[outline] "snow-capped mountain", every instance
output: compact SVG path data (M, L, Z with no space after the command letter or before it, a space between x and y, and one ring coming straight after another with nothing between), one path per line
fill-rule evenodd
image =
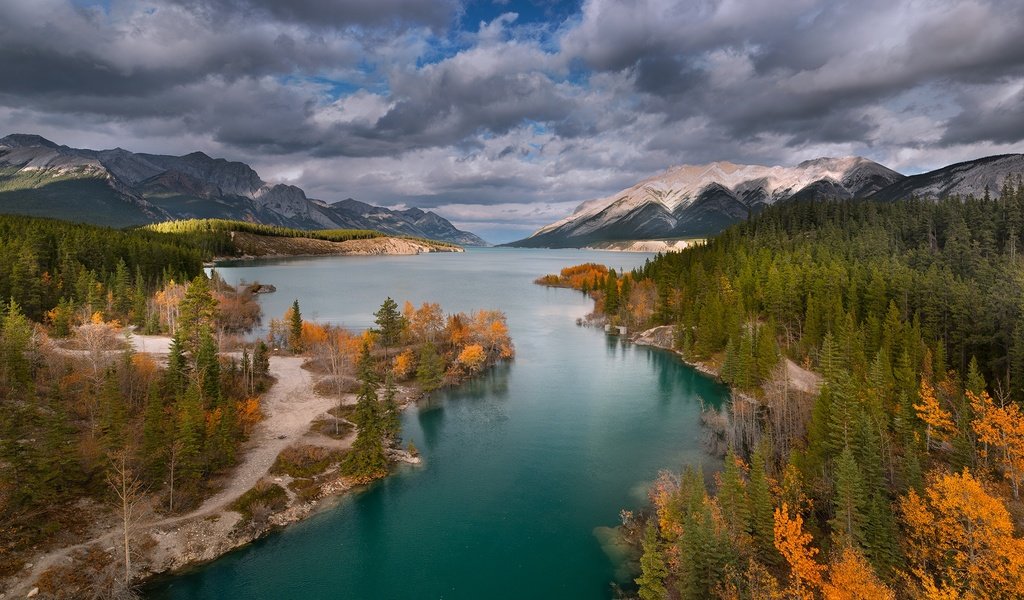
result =
M333 228L376 229L389 234L409 235L468 245L486 245L485 240L457 228L435 213L414 209L395 211L350 200L332 204L307 197L302 188L284 184L267 184L248 164L211 157L201 152L175 156L135 153L119 148L111 150L77 149L63 146L36 135L14 134L0 139L0 211L71 219L116 226L133 225L171 219L194 218L225 218L310 229Z
M683 165L649 178L615 195L582 203L570 216L540 229L530 237L512 245L536 247L572 247L600 241L702 235L716 232L778 201L801 196L865 197L905 177L864 157L810 159L794 167L743 165L726 162L717 162L705 165Z

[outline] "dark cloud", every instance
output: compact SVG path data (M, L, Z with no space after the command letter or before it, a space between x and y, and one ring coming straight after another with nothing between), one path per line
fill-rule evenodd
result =
M354 27L379 27L383 26L406 27L425 26L439 30L447 28L459 13L459 3L454 0L204 0L166 0L170 4L178 5L199 14L217 24L225 24L241 20L271 20L305 26L319 31L333 29L348 29Z
M1024 138L1024 4L1016 0L934 0L927 2L811 0L586 0L570 18L538 24L536 6L520 4L526 23L520 24L515 0L502 7L509 12L487 23L466 23L469 12L455 0L113 0L100 9L65 0L0 2L0 129L38 129L57 138L155 151L196 149L256 163L264 174L310 187L315 196L399 203L407 199L439 205L527 202L540 197L560 203L608 194L668 165L725 159L786 164L823 154L865 153L898 169L903 164L931 166L1015 148ZM521 218L547 218L548 212L511 211Z
M949 121L942 137L942 142L947 145L973 143L983 139L998 143L1017 143L1024 138L1024 86L1019 86L1017 91L1000 100L991 101L987 98L964 99L962 112ZM988 91L998 98L999 89Z

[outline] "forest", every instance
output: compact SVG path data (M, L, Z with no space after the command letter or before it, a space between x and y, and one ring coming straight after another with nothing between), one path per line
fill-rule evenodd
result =
M35 553L101 537L109 530L129 532L111 548L93 546L41 574L39 590L49 597L131 597L138 576L146 572L152 540L145 525L191 513L231 481L244 444L266 417L264 395L275 383L275 361L289 360L315 374L318 395L334 405L327 418L310 423L310 435L354 439L350 449L339 450L296 442L283 448L269 472L287 485L264 478L230 505L243 516L239 529L254 536L270 527L269 515L286 508L290 500L310 501L340 476L350 485L387 475L402 442L397 410L413 396L476 376L492 364L515 356L504 314L497 311L446 314L437 303L401 307L388 297L375 315L377 327L361 333L302 319L298 299L281 319L271 319L266 336L252 340L248 334L263 320L254 285L233 287L202 266L212 253L195 242L202 232L162 233L143 229L119 230L41 219L0 216L0 286L6 298L0 305L0 580L17 575ZM170 346L153 354L137 350L133 338L148 336L145 344L162 341Z
M1024 595L1024 507L1018 495L1024 472L1024 272L1019 254L1024 242L1024 186L1019 177L1008 179L998 196L884 202L810 201L778 204L699 247L656 257L639 270L621 274L598 265L581 265L538 280L540 284L574 287L595 298L595 317L635 329L671 325L674 348L689 362L706 365L734 388L733 401L721 433L728 444L723 469L708 482L699 471L663 472L650 492L652 515L624 514L624 522L642 546L638 594L645 600L665 598L1018 598ZM813 370L822 381L817 394L797 393L789 378L800 370Z

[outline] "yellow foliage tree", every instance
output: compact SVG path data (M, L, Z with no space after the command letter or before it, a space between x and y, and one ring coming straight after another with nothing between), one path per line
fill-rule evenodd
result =
M828 581L823 583L821 590L824 597L829 600L895 600L895 593L878 578L865 558L856 550L849 546L845 546L835 561L830 565L828 573Z
M913 405L918 416L926 425L926 446L930 448L933 437L946 442L951 436L956 435L956 427L949 412L940 405L934 389L924 376L922 377L919 392L920 402Z
M825 568L814 559L819 550L812 546L813 536L803 530L803 518L797 513L791 516L788 505L784 503L774 512L774 540L775 546L788 563L793 580L788 593L790 596L809 600L814 598L814 590L823 584L822 573Z
M457 362L465 367L471 372L476 372L482 369L486 360L486 354L483 348L478 344L470 344L464 348L458 355Z
M900 502L900 510L906 533L906 547L912 578L917 580L925 594L930 597L956 597L966 599L991 599L998 600L1024 597L1024 540L1014 537L1012 520L1006 507L1000 499L988 493L980 482L965 469L961 474L937 474L932 476L922 497L912 490Z
M393 372L396 379L403 380L411 374L415 365L415 355L411 349L407 349L395 357L393 368Z
M1010 402L1003 406L996 406L986 391L979 396L970 391L966 391L967 397L975 414L972 426L978 437L978 441L986 445L981 450L982 455L987 455L991 449L997 450L998 458L1005 477L1011 482L1015 498L1019 498L1019 490L1021 479L1024 474L1024 415L1017 404Z

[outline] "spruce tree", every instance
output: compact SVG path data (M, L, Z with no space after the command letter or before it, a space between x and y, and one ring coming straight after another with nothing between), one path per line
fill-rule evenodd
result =
M838 546L851 545L860 548L864 548L865 500L865 492L863 487L862 476L850 447L845 446L836 461L835 476L835 494L833 500L834 518L829 522L833 536Z
M187 379L187 363L184 351L184 346L180 332L175 334L172 338L169 350L168 365L164 378L167 390L172 394L179 394L185 390Z
M747 496L747 492L738 463L738 459L731 446L726 453L724 468L721 474L721 483L717 497L722 509L722 516L725 521L728 532L732 539L737 540L748 532L749 524L749 502Z
M380 336L380 340L385 352L385 359L388 355L388 349L396 346L400 341L402 332L405 328L406 324L404 316L400 312L397 304L391 297L385 299L378 311L374 313L375 317L375 322L378 327L374 331Z
M203 459L205 427L205 416L203 411L200 388L196 382L192 382L179 397L176 404L177 426L176 440L180 442L180 455L178 459L178 467L181 478L187 483L196 483L203 472L205 467Z
M422 390L428 394L439 388L443 381L443 358L439 355L435 346L432 342L427 342L421 349L419 356L417 371L417 380Z
M641 574L635 581L639 587L638 594L642 600L664 600L668 598L668 591L665 585L665 580L668 575L668 570L666 566L664 556L659 544L656 527L653 519L648 521L645 531L645 535L642 544L642 555L640 560Z
M143 467L143 472L147 479L152 482L158 481L163 475L166 462L164 452L167 446L167 437L166 414L163 400L154 384L149 389L144 410L141 452L141 460Z
M400 442L401 428L401 423L399 411L396 402L396 397L397 391L391 370L388 370L385 380L385 389L382 404L382 432L385 438L391 441L391 443L396 445Z
M220 366L216 343L212 334L209 329L204 327L200 332L200 344L195 357L194 373L199 383L204 409L215 405L220 395Z
M377 387L379 383L368 345L364 343L359 363L359 376L361 385L357 395L357 401L353 421L357 428L357 436L350 452L345 458L342 466L345 474L362 479L372 479L385 475L389 467L384 446L383 411L377 396Z
M302 335L302 325L303 321L298 300L295 298L289 313L289 346L292 352L297 354L303 352Z
M750 473L748 491L750 510L750 527L754 540L757 558L762 562L769 565L778 565L781 559L774 545L774 504L771 497L766 469L764 444L760 444L756 449L751 458Z

